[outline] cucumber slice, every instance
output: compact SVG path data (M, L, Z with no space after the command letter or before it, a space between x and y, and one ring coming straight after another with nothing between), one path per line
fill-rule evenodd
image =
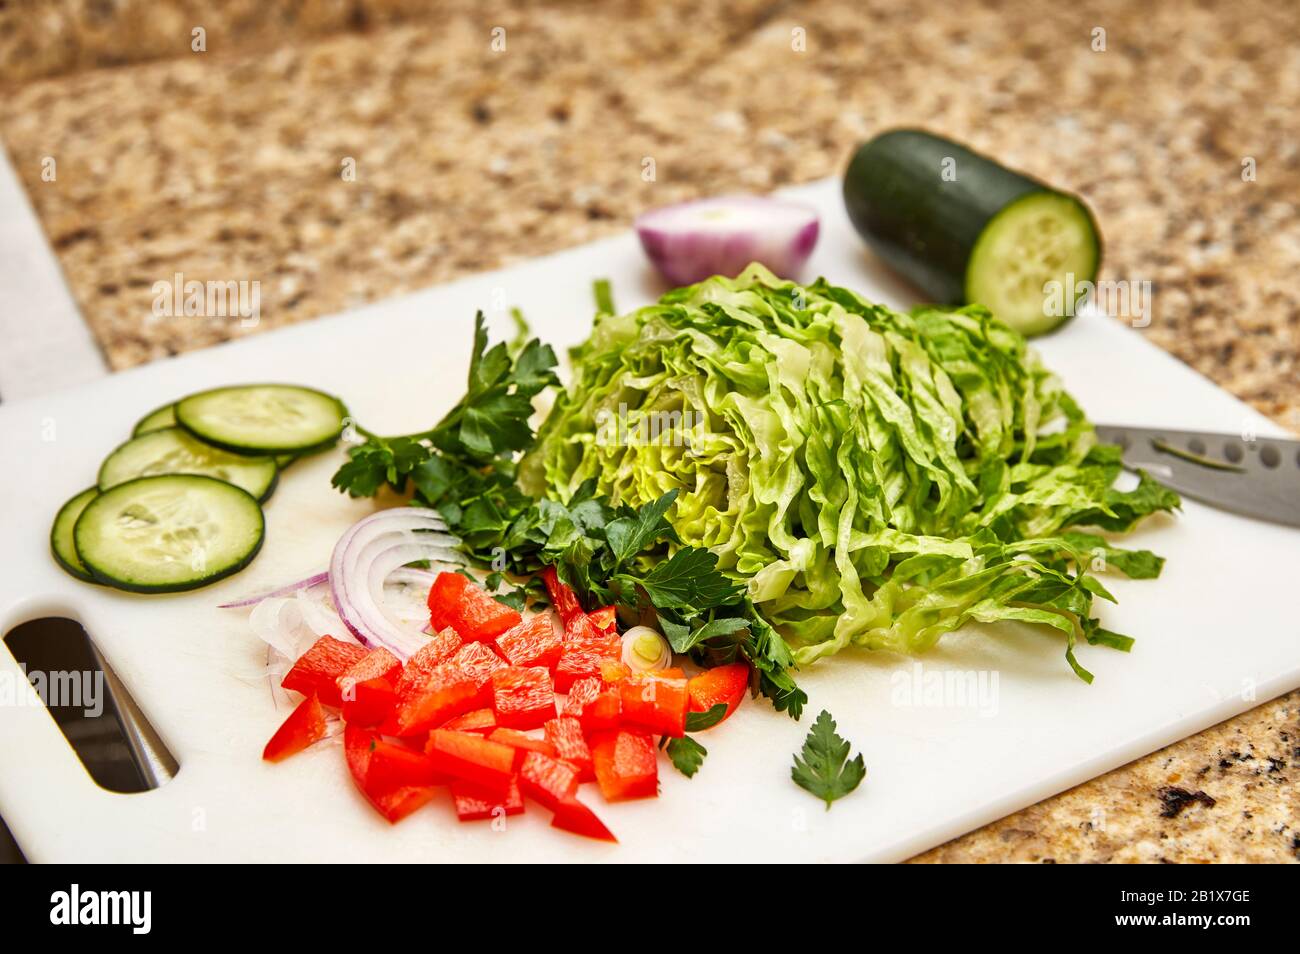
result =
M266 457L251 457L234 454L204 443L182 428L172 427L146 433L121 445L107 457L100 468L98 486L101 492L138 477L172 474L205 475L226 481L243 489L259 500L267 500L275 486L278 470L273 459Z
M343 428L346 411L338 398L309 388L278 384L265 384L219 388L188 396L176 404L176 416L179 424L206 442L237 453L254 454L296 454L325 447L336 442Z
M76 554L96 580L121 589L144 593L176 592L201 587L239 571L253 559L262 545L265 533L264 518L258 502L244 490L222 480L198 475L168 475L137 478L110 488L87 503L73 530Z
M858 149L845 175L844 195L851 222L877 255L936 301L953 304L981 302L1004 322L1027 335L1039 334L1067 321L1073 309L1058 308L1044 287L1054 280L1064 289L1084 283L1095 281L1101 258L1101 239L1091 214L1080 200L1013 171L950 140L915 130L895 130L881 134Z
M174 412L174 404L167 404L149 413L136 424L132 432L134 438L146 433L177 425Z
M86 568L76 553L73 537L73 528L87 504L99 494L98 487L91 487L79 493L66 502L57 513L52 526L50 540L52 553L57 563L69 574L83 581L94 582L94 578Z

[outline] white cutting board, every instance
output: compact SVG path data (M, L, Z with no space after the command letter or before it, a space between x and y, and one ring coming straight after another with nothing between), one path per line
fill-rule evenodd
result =
M268 541L251 568L207 590L171 597L138 597L79 583L60 572L46 552L50 522L59 504L92 481L99 463L148 409L204 386L265 380L298 382L340 393L363 423L385 434L426 428L462 393L474 311L487 311L500 335L509 334L508 307L522 307L538 335L562 349L586 337L594 277L610 277L622 310L651 301L660 289L630 234L359 310L124 372L76 390L0 408L1 631L43 614L80 618L180 763L179 775L155 792L118 796L97 788L40 704L0 706L0 812L32 861L728 861L902 859L1069 787L1300 685L1300 623L1294 611L1300 532L1221 513L1190 501L1177 519L1156 518L1129 539L1169 557L1160 581L1106 580L1121 604L1100 608L1106 626L1138 637L1132 654L1082 646L1079 658L1097 677L1088 687L1066 668L1061 639L1038 630L1002 625L947 636L916 676L913 659L847 652L800 674L812 702L801 725L755 701L703 739L710 755L693 781L661 763L661 798L606 806L592 786L588 798L622 842L610 847L549 829L547 812L533 806L501 833L484 824L457 824L447 796L393 828L374 814L353 789L337 742L326 743L276 766L260 762L261 749L282 718L262 675L266 648L247 631L245 613L215 609L216 604L321 570L339 533L372 505L342 498L328 484L342 451L297 464L286 472L267 510ZM1038 346L1095 420L1274 435L1277 427L1117 322L1084 316ZM864 252L842 210L837 182L828 181L790 191L823 210L823 234L809 271L900 307L910 295ZM828 708L869 767L861 789L829 810L790 782L791 758L819 709ZM928 706L925 687L948 671L982 673L989 696L964 706L953 693ZM0 679L23 679L10 654L0 652Z

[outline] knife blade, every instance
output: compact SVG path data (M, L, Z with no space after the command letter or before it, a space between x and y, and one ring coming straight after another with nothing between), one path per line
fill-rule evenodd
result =
M1181 494L1231 512L1271 522L1300 527L1300 441L1264 437L1245 439L1240 435L1112 425L1096 425L1099 440L1121 446L1124 466L1131 470L1142 469Z

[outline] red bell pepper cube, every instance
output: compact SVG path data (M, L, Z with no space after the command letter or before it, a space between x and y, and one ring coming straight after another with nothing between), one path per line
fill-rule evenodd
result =
M486 684L477 675L451 663L444 663L429 673L422 682L400 697L393 717L392 734L400 736L412 736L442 725L450 719L481 707L486 703Z
M727 708L723 720L731 715L743 700L749 687L751 676L749 664L743 662L737 662L710 669L691 678L688 683L689 708L691 712L707 712L717 704L725 704Z
M563 636L555 629L549 613L539 613L495 639L496 646L501 655L513 666L524 667L540 666L553 669L558 661L564 644Z
M555 694L551 673L543 667L518 668L508 667L492 673L493 708L499 726L518 729L540 728L546 721L556 717Z
M557 691L567 692L577 679L600 675L602 661L619 658L621 651L621 640L617 637L606 637L597 635L570 638L565 645L555 669L555 680Z
M587 615L595 629L604 636L618 636L616 607L611 605L594 610Z
M619 684L621 703L621 719L626 724L643 729L654 734L679 738L685 735L685 726L689 703L686 678L666 678L658 674L645 674L626 679Z
M580 783L595 779L591 752L584 735L580 720L571 716L561 716L547 722L544 727L545 739L554 749L555 757L573 766L578 773Z
M551 826L590 838L617 843L617 839L590 808L576 798L572 798L562 802L555 808Z
M649 734L625 730L598 733L592 740L592 752L595 775L603 796L609 801L646 797L655 797L658 793L658 763L654 741Z
M481 685L486 684L494 672L506 668L508 664L489 644L482 642L471 642L463 645L451 658L450 663L474 675Z
M459 779L471 782L497 795L505 795L513 777L517 751L510 746L488 740L479 735L436 729L429 733L426 751L436 770Z
M495 729L486 736L490 740L509 745L523 752L533 751L552 757L556 757L556 751L553 745L545 739L538 739L530 736L519 730L504 727Z
M389 678L379 677L355 683L344 690L341 712L345 722L366 727L381 725L393 715L398 699L398 694Z
M352 686L359 682L381 678L394 682L400 677L403 667L400 660L386 648L381 647L371 650L336 679L343 701L347 700Z
M350 772L357 787L374 808L391 823L396 823L431 800L436 792L435 785L419 781L427 777L428 768L403 773L398 766L405 764L404 756L393 754L399 747L378 738L374 733L360 727L348 725L344 734L345 757ZM379 767L378 773L372 778L372 764Z
M578 681L572 686L565 703L564 714L578 718L585 732L617 728L621 719L621 695L618 685L608 685L596 675Z
M523 794L555 812L560 803L575 797L579 786L578 774L572 767L556 759L537 752L530 752L525 755L519 770L519 783Z
M441 572L430 589L428 601L433 629L438 630L451 626L464 641L490 641L521 622L521 615L516 611L494 599L485 589L457 572Z
M314 693L297 705L264 747L263 760L278 762L308 747L325 736L326 728L325 716L318 697Z
M450 719L439 728L464 732L477 732L488 734L497 727L495 715L491 708L480 708Z
M336 679L367 654L367 650L358 644L344 642L329 636L323 636L314 643L294 664L280 684L286 689L299 692L306 696L317 694L322 704L338 708L342 703Z
M395 686L399 695L404 694L413 685L421 681L431 671L439 665L449 660L462 645L462 641L456 631L448 627L432 635L428 641L408 659L402 673Z
M471 783L462 781L452 781L450 788L458 819L462 822L491 819L504 815L508 816L522 814L526 809L517 779L513 779L504 798Z
M582 607L573 589L566 584L559 580L555 566L546 566L540 573L546 587L551 602L567 631L571 619L583 615Z

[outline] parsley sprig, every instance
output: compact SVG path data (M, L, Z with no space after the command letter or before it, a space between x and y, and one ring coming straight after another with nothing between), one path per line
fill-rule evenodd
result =
M866 773L863 757L860 753L849 761L850 743L838 736L836 723L827 711L823 710L818 716L802 747L801 756L795 756L792 777L795 783L825 801L828 810L834 801L852 792L862 781Z

